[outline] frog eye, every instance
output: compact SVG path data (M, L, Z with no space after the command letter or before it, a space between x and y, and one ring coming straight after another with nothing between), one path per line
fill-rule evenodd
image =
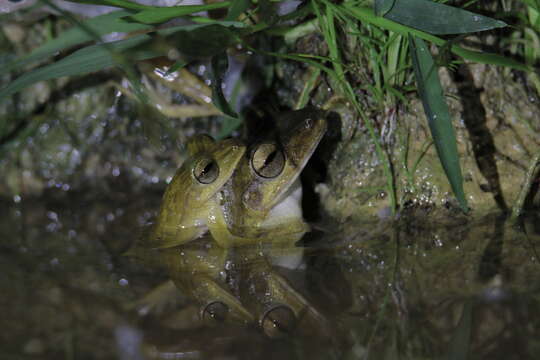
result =
M217 163L214 159L208 158L203 158L198 161L195 165L193 169L193 175L198 182L202 184L210 184L214 182L218 178L219 172L219 167Z
M201 316L205 321L218 322L222 322L226 319L229 312L229 307L224 303L220 301L214 301L206 305L201 311Z
M285 156L282 150L278 148L276 144L272 143L262 143L254 150L251 160L251 165L254 171L260 176L264 178L273 178L281 174L285 165Z
M264 313L259 322L259 323L266 335L272 338L283 338L283 337L291 334L297 326L297 318L291 308L285 305L278 304L273 306Z

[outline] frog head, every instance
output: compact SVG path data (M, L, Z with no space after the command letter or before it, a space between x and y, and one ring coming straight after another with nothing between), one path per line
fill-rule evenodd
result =
M228 226L231 233L238 236L256 237L265 223L273 223L273 217L302 219L302 215L300 206L301 190L298 177L315 150L326 130L326 121L322 112L310 109L292 112L295 125L282 135L280 140L264 140L254 144L241 161L235 174L231 180L230 193L228 205L224 207L228 221Z
M188 141L187 146L189 157L177 171L172 180L165 190L157 220L153 227L152 235L148 239L147 247L158 248L173 247L190 241L204 234L207 230L206 224L210 208L215 200L215 195L231 177L234 171L245 152L245 147L238 139L228 139L216 142L208 135L200 135L192 138Z

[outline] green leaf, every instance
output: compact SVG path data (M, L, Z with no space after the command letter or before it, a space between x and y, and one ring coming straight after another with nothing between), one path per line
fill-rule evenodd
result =
M409 34L409 41L414 70L419 94L421 98L438 155L452 189L464 212L468 212L468 207L463 188L463 179L459 162L457 147L457 143L448 108L444 98L443 92L438 75L437 69L428 48L423 40Z
M391 10L395 2L400 0L375 0L374 5L374 11L377 16L383 16Z
M212 75L212 101L215 106L221 111L225 114L233 118L238 118L238 114L234 111L226 99L223 93L222 87L223 81L223 76L226 72L228 68L228 63L227 54L224 52L213 57L211 61Z
M188 32L179 32L167 37L167 42L176 48L182 54L190 58L197 58L210 57L218 54L222 52L227 48L237 42L237 38L236 33L226 26L215 24L211 24L198 27Z
M396 0L393 7L383 17L405 25L434 34L452 34L469 33L488 30L496 28L505 27L506 23L458 8L426 0Z
M526 5L532 8L537 11L540 11L540 3L538 1L534 0L522 0Z
M149 28L148 25L129 23L119 19L122 17L130 14L130 12L121 10L89 19L83 22L94 34L91 33L80 27L76 26L59 34L59 36L49 41L22 58L18 58L0 69L0 74L18 69L30 63L41 60L58 52L79 44L89 41L94 40L93 34L104 35L113 32L130 32Z
M225 20L232 21L237 20L240 15L248 9L251 3L251 0L234 0L232 4L228 11L228 13L225 19Z
M373 10L344 3L342 7L351 15L357 19L394 32L404 35L410 34L431 42L442 47L446 42L446 40L419 30L398 23L375 15ZM515 60L495 54L480 52L464 49L457 45L451 45L451 52L468 60L481 63L504 66L523 71L531 71L531 68Z
M163 7L147 9L137 13L137 14L127 17L133 21L145 24L151 24L162 23L172 19L194 13L216 9L225 8L230 6L230 1L225 1L206 5L190 5L167 7Z
M141 44L151 38L147 35L143 35L114 43L94 45L82 49L61 60L26 73L22 75L0 91L0 99L11 95L30 85L40 81L48 80L65 76L81 75L111 67L117 63L114 58L112 50L117 52L121 52ZM129 60L131 61L141 60L163 55L150 52L139 52Z
M67 1L85 4L100 5L116 7L134 10L138 10L153 9L154 7L147 5L145 5L134 2L127 0L69 0Z
M15 93L28 86L40 81L48 80L64 76L69 76L85 74L101 70L116 65L123 65L155 57L166 55L170 47L155 46L153 41L156 36L161 36L167 41L172 41L181 54L184 49L187 56L199 55L212 56L217 50L217 43L222 51L229 44L233 36L231 31L226 26L212 24L210 25L193 25L172 27L152 33L137 36L123 40L90 46L79 50L57 62L44 66L22 75L0 91L0 100ZM199 45L193 44L198 37L210 34L216 35L215 39L206 38L207 42L199 40ZM215 42L212 49L204 47L210 42Z

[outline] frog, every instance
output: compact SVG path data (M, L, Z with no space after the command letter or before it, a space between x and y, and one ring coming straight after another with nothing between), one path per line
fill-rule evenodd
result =
M295 324L296 319L302 318L310 326L302 326L303 329L319 328L326 321L320 313L273 268L277 266L293 268L298 266L304 250L293 245L311 228L303 219L301 205L302 189L298 177L324 135L326 128L326 121L323 112L313 109L306 109L288 114L294 125L281 139L265 139L254 143L240 162L234 174L219 192L218 201L213 203L207 225L212 238L224 249L229 249L227 258L238 264L241 284L240 289L259 289L260 291L241 293L237 295L268 335L275 336L275 331L284 325L279 323ZM220 309L231 308L236 306L223 303ZM254 197L258 197L261 201L253 201Z
M246 324L257 322L267 335L274 337L295 329L297 319L303 318L303 329L317 329L326 319L274 269L275 259L293 253L301 256L301 248L290 248L310 228L302 218L301 201L302 191L298 176L323 136L326 128L326 123L321 112L310 110L294 112L296 124L283 140L275 139L255 142L248 153L244 152L239 160L235 159L229 164L237 164L233 175L227 173L228 181L216 183L217 190L208 191L208 196L198 198L200 206L192 208L194 214L185 219L183 209L188 208L185 203L177 202L178 192L191 189L185 182L186 173L193 172L196 156L213 148L211 141L203 136L187 147L193 158L186 163L193 164L181 168L165 192L161 209L152 236L157 237L153 242L161 258L159 262L166 264L170 276L177 288L194 299L200 307L200 318L240 322ZM271 254L259 252L255 247L264 244L282 243L287 245L275 247ZM252 193L261 198L259 204L249 200ZM240 229L234 233L237 220ZM253 288L261 290L255 292L245 290ZM198 222L192 221L195 215Z
M323 111L309 108L288 113L288 119L295 124L279 139L265 139L254 143L242 158L235 173L218 193L218 201L213 204L208 222L209 230L216 241L223 247L227 247L265 242L292 244L301 238L310 228L303 218L301 205L302 191L299 175L321 140L326 130L326 122Z
M150 233L143 242L144 247L154 249L175 247L184 244L200 237L207 232L207 221L212 205L216 200L216 194L229 180L246 150L245 145L237 139L227 139L217 142L211 137L207 135L198 135L189 139L186 146L189 157L177 171L164 192L159 212L156 221L151 227Z

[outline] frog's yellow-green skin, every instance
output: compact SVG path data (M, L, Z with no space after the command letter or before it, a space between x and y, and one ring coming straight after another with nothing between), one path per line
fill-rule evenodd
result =
M293 113L297 118L297 124L279 141L264 141L255 145L241 160L234 175L220 191L210 213L208 226L215 240L221 245L227 247L267 241L291 243L299 239L310 227L303 221L301 206L301 187L298 177L322 138L326 130L326 122L321 111L309 110L302 110ZM262 170L257 168L257 159L259 149L266 146L276 150L277 154L271 154L270 162L278 158L283 163L270 170L270 176L261 176Z
M215 143L206 137L194 138L188 146L191 157L178 171L165 193L158 219L153 229L153 247L160 248L155 254L159 256L158 262L165 265L177 287L194 298L201 306L201 313L208 314L207 310L216 304L216 309L224 309L228 320L251 324L256 319L263 325L276 304L286 305L297 319L302 319L302 329L316 329L324 327L326 320L315 308L282 277L272 269L276 257L301 256L301 249L289 247L309 229L302 216L301 205L301 188L298 177L326 131L326 122L320 113L302 111L295 114L300 117L297 126L279 141L268 141L257 144L245 157L245 148L231 140ZM202 187L193 175L198 159L210 154L220 166L219 179ZM268 163L282 155L282 165L271 168L270 175L265 172L266 162L256 158L258 149L265 144L280 152L269 157ZM260 292L235 293L227 279L229 262L240 274L241 288L258 288ZM284 243L270 252L259 252L259 243ZM239 148L237 152L227 151L226 146ZM197 238L196 242L186 243Z
M204 135L191 138L188 142L187 146L189 157L177 171L164 194L157 219L152 228L150 236L146 237L144 246L148 248L165 248L172 247L186 243L195 239L207 232L207 220L217 193L231 177L246 149L240 141L235 139L228 139L216 142L209 136Z
M312 333L322 327L328 327L327 321L321 313L315 308L280 275L274 271L266 257L255 255L257 250L249 246L237 248L238 253L223 248L217 245L211 235L207 233L195 242L178 247L159 250L162 262L166 264L174 284L185 294L189 294L201 307L201 314L203 318L214 317L209 310L215 303L224 310L219 314L214 314L226 321L247 324L259 321L263 325L264 320L268 314L276 305L287 307L294 315L289 321L298 321L300 326L299 331L303 333ZM228 269L238 277L234 280L240 282L236 287L236 291L232 291L227 274L227 263L234 263L234 270ZM292 331L294 327L291 322L288 326ZM275 330L269 329L264 325L266 332ZM257 289L256 293L248 289ZM276 324L270 323L271 328Z

